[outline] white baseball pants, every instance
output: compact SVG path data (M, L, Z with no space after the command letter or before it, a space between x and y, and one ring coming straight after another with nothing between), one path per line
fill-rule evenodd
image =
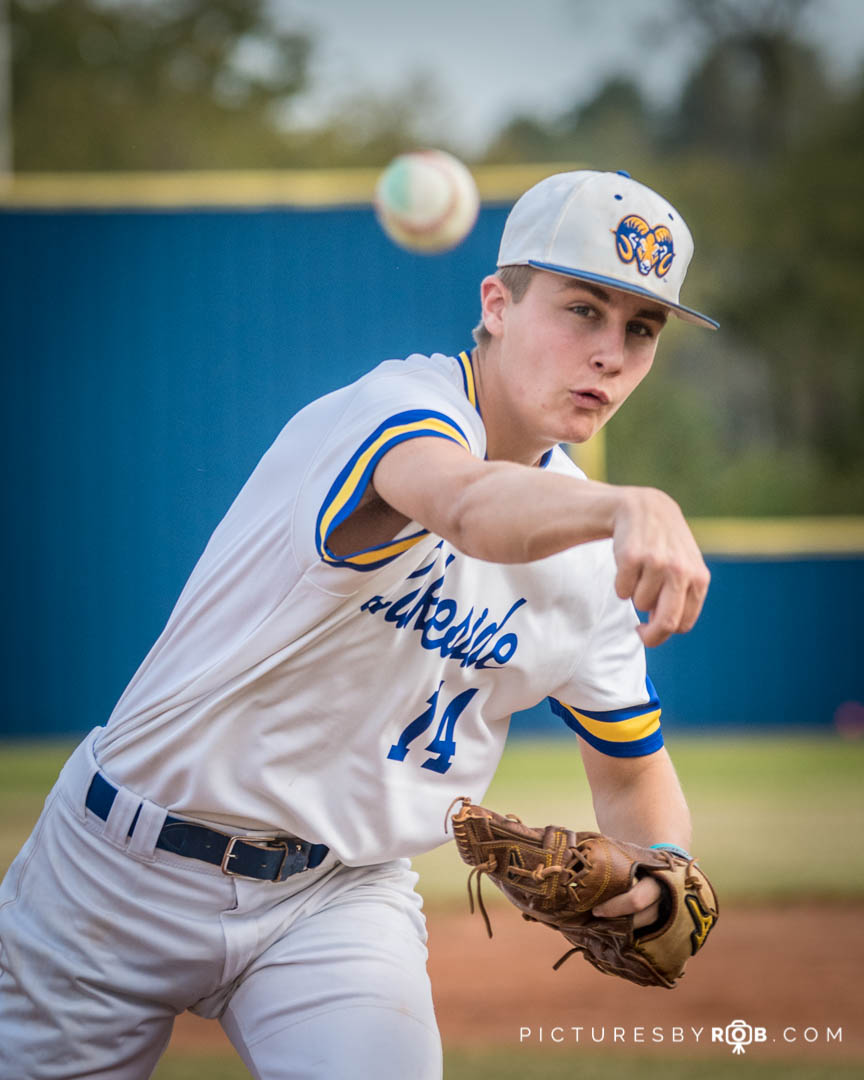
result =
M0 1076L25 1080L136 1080L150 1076L169 1039L175 1015L187 1009L220 1022L253 1076L262 1080L390 1080L438 1080L441 1075L441 1050L426 968L426 930L414 874L405 860L352 869L336 862L331 852L321 865L276 884L230 878L217 867L153 847L166 811L144 800L132 836L126 835L141 798L121 787L105 822L85 808L85 795L97 766L91 747L97 728L73 754L48 798L38 824L0 886Z

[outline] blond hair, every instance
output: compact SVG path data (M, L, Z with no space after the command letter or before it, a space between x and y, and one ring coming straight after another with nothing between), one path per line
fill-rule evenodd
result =
M511 296L513 303L518 303L523 299L536 272L534 267L519 264L501 267L496 271L496 275L506 287ZM481 317L479 322L472 332L473 339L478 346L488 346L491 341L491 336Z

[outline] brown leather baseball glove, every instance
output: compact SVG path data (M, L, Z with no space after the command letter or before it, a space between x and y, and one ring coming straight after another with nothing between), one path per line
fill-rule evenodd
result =
M654 849L619 841L595 832L576 832L560 827L530 828L512 815L504 816L461 798L461 808L450 818L460 857L473 868L468 880L469 901L474 912L472 878L477 877L477 900L491 938L492 932L480 891L481 875L488 875L528 921L539 921L561 932L573 946L554 966L555 970L577 950L600 971L625 978L640 985L673 988L684 973L685 962L702 947L719 914L715 889L693 859L666 848ZM632 915L602 919L592 914L592 908L627 890L642 876L653 876L661 886L660 915L653 925L635 929Z

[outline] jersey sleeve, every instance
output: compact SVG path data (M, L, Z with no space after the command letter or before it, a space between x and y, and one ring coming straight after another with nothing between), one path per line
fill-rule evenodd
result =
M419 437L443 438L456 443L480 458L485 452L485 432L476 409L461 388L439 365L429 367L409 361L389 361L344 391L338 408L325 417L328 426L317 434L317 451L302 484L298 499L293 533L295 550L306 564L318 561L328 566L362 573L380 569L428 535L428 531L413 522L389 542L345 555L336 555L329 546L330 535L356 509L381 458L397 444Z
M610 549L602 572L608 580L605 604L584 654L579 659L567 682L550 695L549 701L553 712L590 745L609 756L632 757L649 755L662 747L661 708L657 693L646 671L645 649L636 631L638 618L631 602L620 599L614 591L614 565Z

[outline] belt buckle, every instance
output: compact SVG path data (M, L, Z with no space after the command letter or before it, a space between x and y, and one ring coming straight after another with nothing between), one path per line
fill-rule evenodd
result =
M268 837L254 837L242 835L235 835L230 838L222 858L220 868L224 874L243 880L279 882L281 873L289 853L289 839L272 836ZM272 850L281 848L283 853L282 858L272 878L266 878L244 875L232 870L228 865L229 860L234 856L234 846L241 841L255 847Z

